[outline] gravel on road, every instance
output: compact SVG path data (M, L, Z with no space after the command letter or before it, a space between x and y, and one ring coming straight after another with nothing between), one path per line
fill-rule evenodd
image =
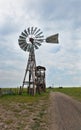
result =
M81 102L78 101L66 95L59 92L51 92L50 97L50 106L48 110L49 118L49 130L81 130Z

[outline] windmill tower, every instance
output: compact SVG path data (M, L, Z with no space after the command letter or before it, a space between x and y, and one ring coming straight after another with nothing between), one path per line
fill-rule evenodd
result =
M36 88L36 74L35 76L36 72L36 66L35 53L35 49L38 49L42 42L46 41L48 43L58 43L58 34L53 35L48 37L45 39L44 38L43 32L41 32L41 30L36 27L35 28L33 27L29 27L23 31L19 37L18 41L20 48L24 50L24 51L28 51L29 52L29 56L27 64L25 73L22 85L22 90L25 85L28 86L28 92L29 94L32 87L33 89L32 88L33 92L33 96L35 94ZM28 74L28 78L27 80L27 76Z

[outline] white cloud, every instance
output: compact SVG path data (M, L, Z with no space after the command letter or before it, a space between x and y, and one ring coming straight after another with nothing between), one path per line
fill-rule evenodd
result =
M47 84L49 85L55 81L57 85L61 83L67 86L68 85L74 85L81 84L80 78L81 72L81 35L80 37L81 31L81 18L79 13L81 12L81 1L79 0L69 0L68 3L64 0L61 1L55 0L51 2L47 0L43 1L43 0L14 0L15 1L9 0L1 0L0 3L0 64L0 78L2 74L2 78L0 79L1 85L2 86L7 86L6 81L7 83L9 82L8 86L13 86L17 84L17 81L18 81L18 85L24 75L24 71L25 69L28 56L28 52L26 53L18 47L18 38L20 34L23 30L29 26L36 26L40 28L44 31L43 32L45 36L46 37L52 34L59 33L59 44L57 45L50 44L44 43L42 45L36 52L36 59L37 65L40 64L46 67L47 71L46 70ZM17 76L18 76L18 80L17 80ZM51 74L51 79L50 77Z

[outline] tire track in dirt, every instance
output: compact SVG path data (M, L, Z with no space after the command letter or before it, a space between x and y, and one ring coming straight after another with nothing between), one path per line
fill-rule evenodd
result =
M81 103L64 94L57 92L51 92L50 97L50 106L48 111L49 115L49 129L52 130L81 130Z

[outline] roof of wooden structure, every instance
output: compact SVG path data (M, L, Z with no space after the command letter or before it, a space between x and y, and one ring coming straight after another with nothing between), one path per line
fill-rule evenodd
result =
M37 71L38 70L41 69L46 70L46 68L42 66L36 66Z

